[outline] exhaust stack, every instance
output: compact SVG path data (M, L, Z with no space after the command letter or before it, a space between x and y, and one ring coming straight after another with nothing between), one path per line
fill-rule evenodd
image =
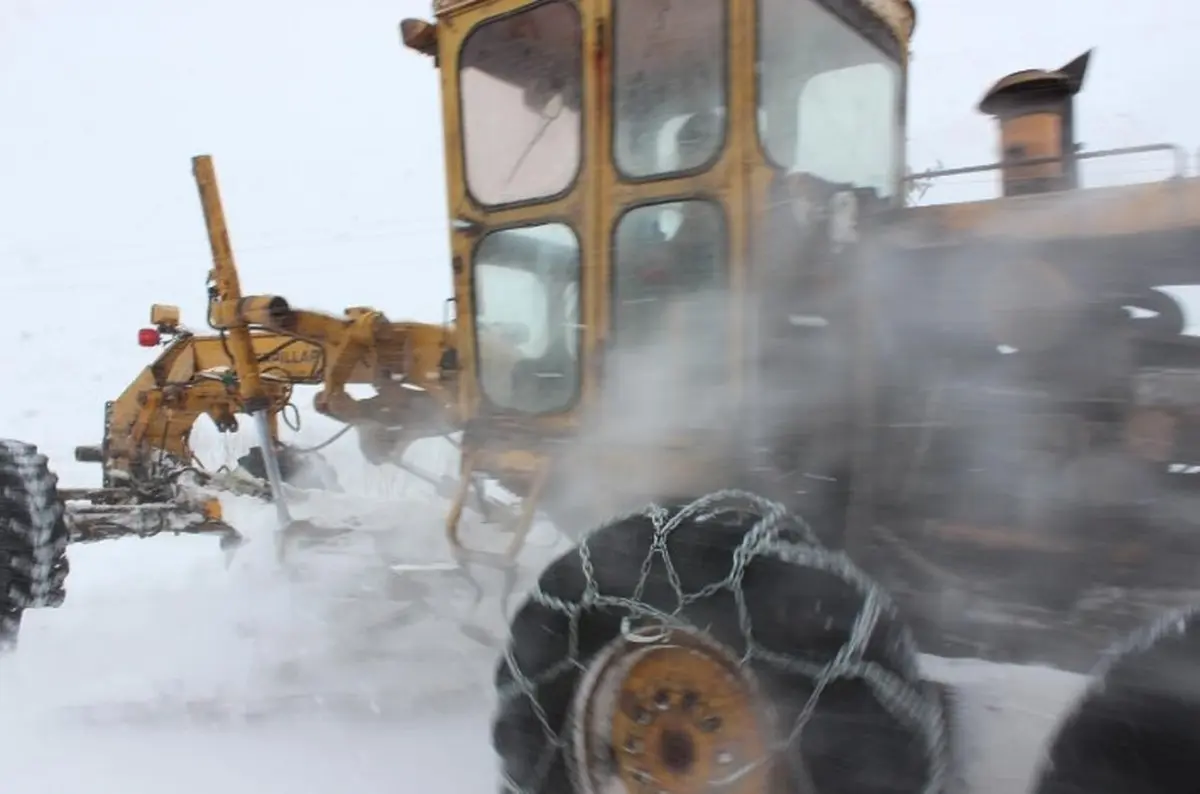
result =
M1074 120L1074 97L1081 90L1092 51L1090 50L1057 70L1024 70L1006 76L990 88L979 103L980 111L997 119L999 123L1003 195L1012 196L1075 189L1079 185L1076 155L1079 147L1075 139ZM1025 160L1043 161L1022 166Z

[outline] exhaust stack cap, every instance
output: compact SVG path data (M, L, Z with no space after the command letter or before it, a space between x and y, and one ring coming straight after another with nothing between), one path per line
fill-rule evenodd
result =
M1003 187L1005 196L1075 189L1078 185L1073 99L1082 87L1093 50L1089 50L1057 70L1032 69L1015 72L1001 79L988 90L978 105L980 111L995 118L999 121ZM1038 160L1057 157L1055 162L1021 165L1021 160Z

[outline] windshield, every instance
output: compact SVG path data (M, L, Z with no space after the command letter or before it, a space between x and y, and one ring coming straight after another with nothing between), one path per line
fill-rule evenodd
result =
M882 198L898 195L903 143L899 107L901 68L859 32L814 0L760 0L759 29L759 134L769 160L789 172L805 172L829 181L876 189Z
M476 249L474 303L480 382L485 398L496 408L527 413L546 413L564 410L574 401L579 383L580 284L579 243L572 229L564 223L549 223L536 226L497 230L485 236Z
M581 120L580 113L582 28L579 14L572 3L555 0L479 24L467 37L461 50L459 77L465 174L468 191L479 204L493 206L554 197L570 188L581 165Z

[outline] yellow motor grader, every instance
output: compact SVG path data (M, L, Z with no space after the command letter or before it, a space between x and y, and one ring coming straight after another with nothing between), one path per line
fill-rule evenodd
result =
M517 555L536 510L579 542L546 569L518 612L496 676L498 705L493 734L507 792L944 792L955 788L953 699L925 679L919 654L1096 668L1096 682L1056 732L1036 782L1038 792L1178 791L1192 779L1198 695L1192 612L1200 547L1195 504L1200 352L1179 304L1161 288L1200 284L1200 187L1179 147L1165 144L1087 152L1077 143L1073 109L1091 54L1056 69L1015 72L988 89L979 108L999 121L997 162L920 175L927 180L974 172L999 174L1001 198L936 206L906 206L912 180L904 161L907 65L916 12L902 0L436 0L433 21L404 20L401 39L439 70L444 124L454 313L442 326L395 322L366 307L337 316L292 307L282 296L242 295L209 158L193 161L213 252L207 336L184 331L172 306L155 306L145 345L170 337L159 357L106 411L104 442L77 455L104 464L103 490L58 493L43 456L16 441L1 446L0 633L13 637L22 609L61 603L67 541L159 531L214 531L236 541L215 500L235 483L190 467L189 429L202 413L227 430L248 415L261 435L251 486L291 525L285 481L296 457L280 440L278 422L296 384L319 385L316 410L352 426L372 460L394 459L414 439L453 435L463 455L446 525L452 548L463 510L489 479L521 500L500 522L513 534L504 563ZM1111 188L1083 188L1079 167L1090 159L1161 152L1178 165L1169 180ZM374 398L351 398L350 383L373 385Z

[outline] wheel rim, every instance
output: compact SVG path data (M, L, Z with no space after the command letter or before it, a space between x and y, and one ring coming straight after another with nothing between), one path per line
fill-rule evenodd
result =
M754 678L730 650L693 630L682 628L651 628L628 633L611 642L583 678L575 698L571 763L575 787L582 794L602 794L620 784L628 794L698 794L709 791L724 794L760 794L768 790L770 734Z

